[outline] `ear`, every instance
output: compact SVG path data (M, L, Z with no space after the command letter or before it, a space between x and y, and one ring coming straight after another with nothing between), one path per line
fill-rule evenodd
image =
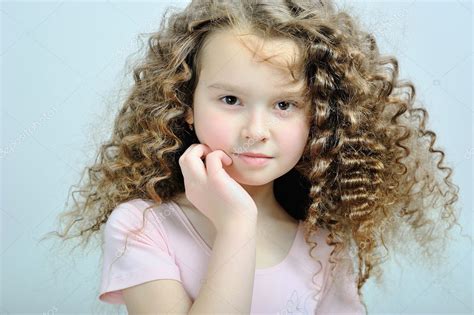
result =
M188 124L193 124L194 121L193 116L193 112L192 108L188 108L187 112L186 113L185 119Z

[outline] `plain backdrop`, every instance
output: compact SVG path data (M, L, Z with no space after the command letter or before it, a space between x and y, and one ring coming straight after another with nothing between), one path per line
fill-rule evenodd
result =
M122 1L2 1L0 10L1 28L1 75L2 132L0 156L2 165L1 200L1 314L31 313L44 314L126 312L125 306L115 307L98 301L101 266L100 250L96 248L72 258L51 252L48 243L37 243L40 236L56 227L55 217L64 207L70 186L77 183L83 168L91 163L99 143L109 137L112 119L133 79L128 64L146 41L146 33L157 29L164 9L171 1L126 2ZM417 89L417 100L427 108L430 115L428 127L437 133L437 146L446 152L446 163L454 169L454 182L461 187L459 204L464 232L472 236L472 163L474 154L472 123L473 114L472 97L472 2L468 1L337 1L338 5L351 7L353 14L359 17L367 29L375 34L381 53L397 56L400 67L400 78L412 80ZM390 285L382 290L369 281L364 290L370 314L472 314L472 249L466 238L460 238L449 248L450 260L434 274L408 264L387 266L387 281ZM172 2L175 7L185 6L188 1Z

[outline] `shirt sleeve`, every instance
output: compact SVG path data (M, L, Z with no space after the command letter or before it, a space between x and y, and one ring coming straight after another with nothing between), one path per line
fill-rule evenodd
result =
M320 315L365 315L366 313L365 307L362 303L357 293L356 276L349 256L347 250L343 250L341 263L337 263L333 272L334 278L331 274L331 269L334 265L327 262L326 267L325 282L321 298L317 306L315 314Z
M112 304L125 304L122 294L122 289L159 279L173 279L181 281L180 272L174 258L174 253L170 252L169 244L165 230L157 215L150 209L145 211L138 208L129 202L125 202L116 207L109 216L104 229L102 250L103 258L102 273L99 300ZM144 221L143 213L146 213Z

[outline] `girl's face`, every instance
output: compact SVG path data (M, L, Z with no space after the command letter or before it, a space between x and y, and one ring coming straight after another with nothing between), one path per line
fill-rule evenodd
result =
M275 56L269 61L283 65L289 63L298 56L297 46L289 40L273 40L265 42L253 35L240 36L230 31L221 31L211 35L201 53L201 70L198 83L193 98L193 115L188 116L187 123L194 123L194 129L200 142L209 146L213 151L219 149L224 151L232 158L233 164L225 168L228 174L241 184L260 186L268 183L290 171L298 163L309 136L309 104L304 102L305 81L301 80L294 82L288 70L279 68L267 62L258 62L252 51L259 48L259 54L263 51L263 57ZM246 163L234 154L244 152L253 152L260 153L273 157L264 166L254 166Z

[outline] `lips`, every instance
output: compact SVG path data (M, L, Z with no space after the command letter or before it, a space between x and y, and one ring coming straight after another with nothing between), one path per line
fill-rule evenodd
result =
M239 158L237 159L243 161L245 164L251 167L262 167L268 164L273 159L270 157L252 157L247 155L243 155L241 154L236 156Z
M272 158L272 157L265 154L252 152L245 152L238 154L241 155L250 157L259 158Z

